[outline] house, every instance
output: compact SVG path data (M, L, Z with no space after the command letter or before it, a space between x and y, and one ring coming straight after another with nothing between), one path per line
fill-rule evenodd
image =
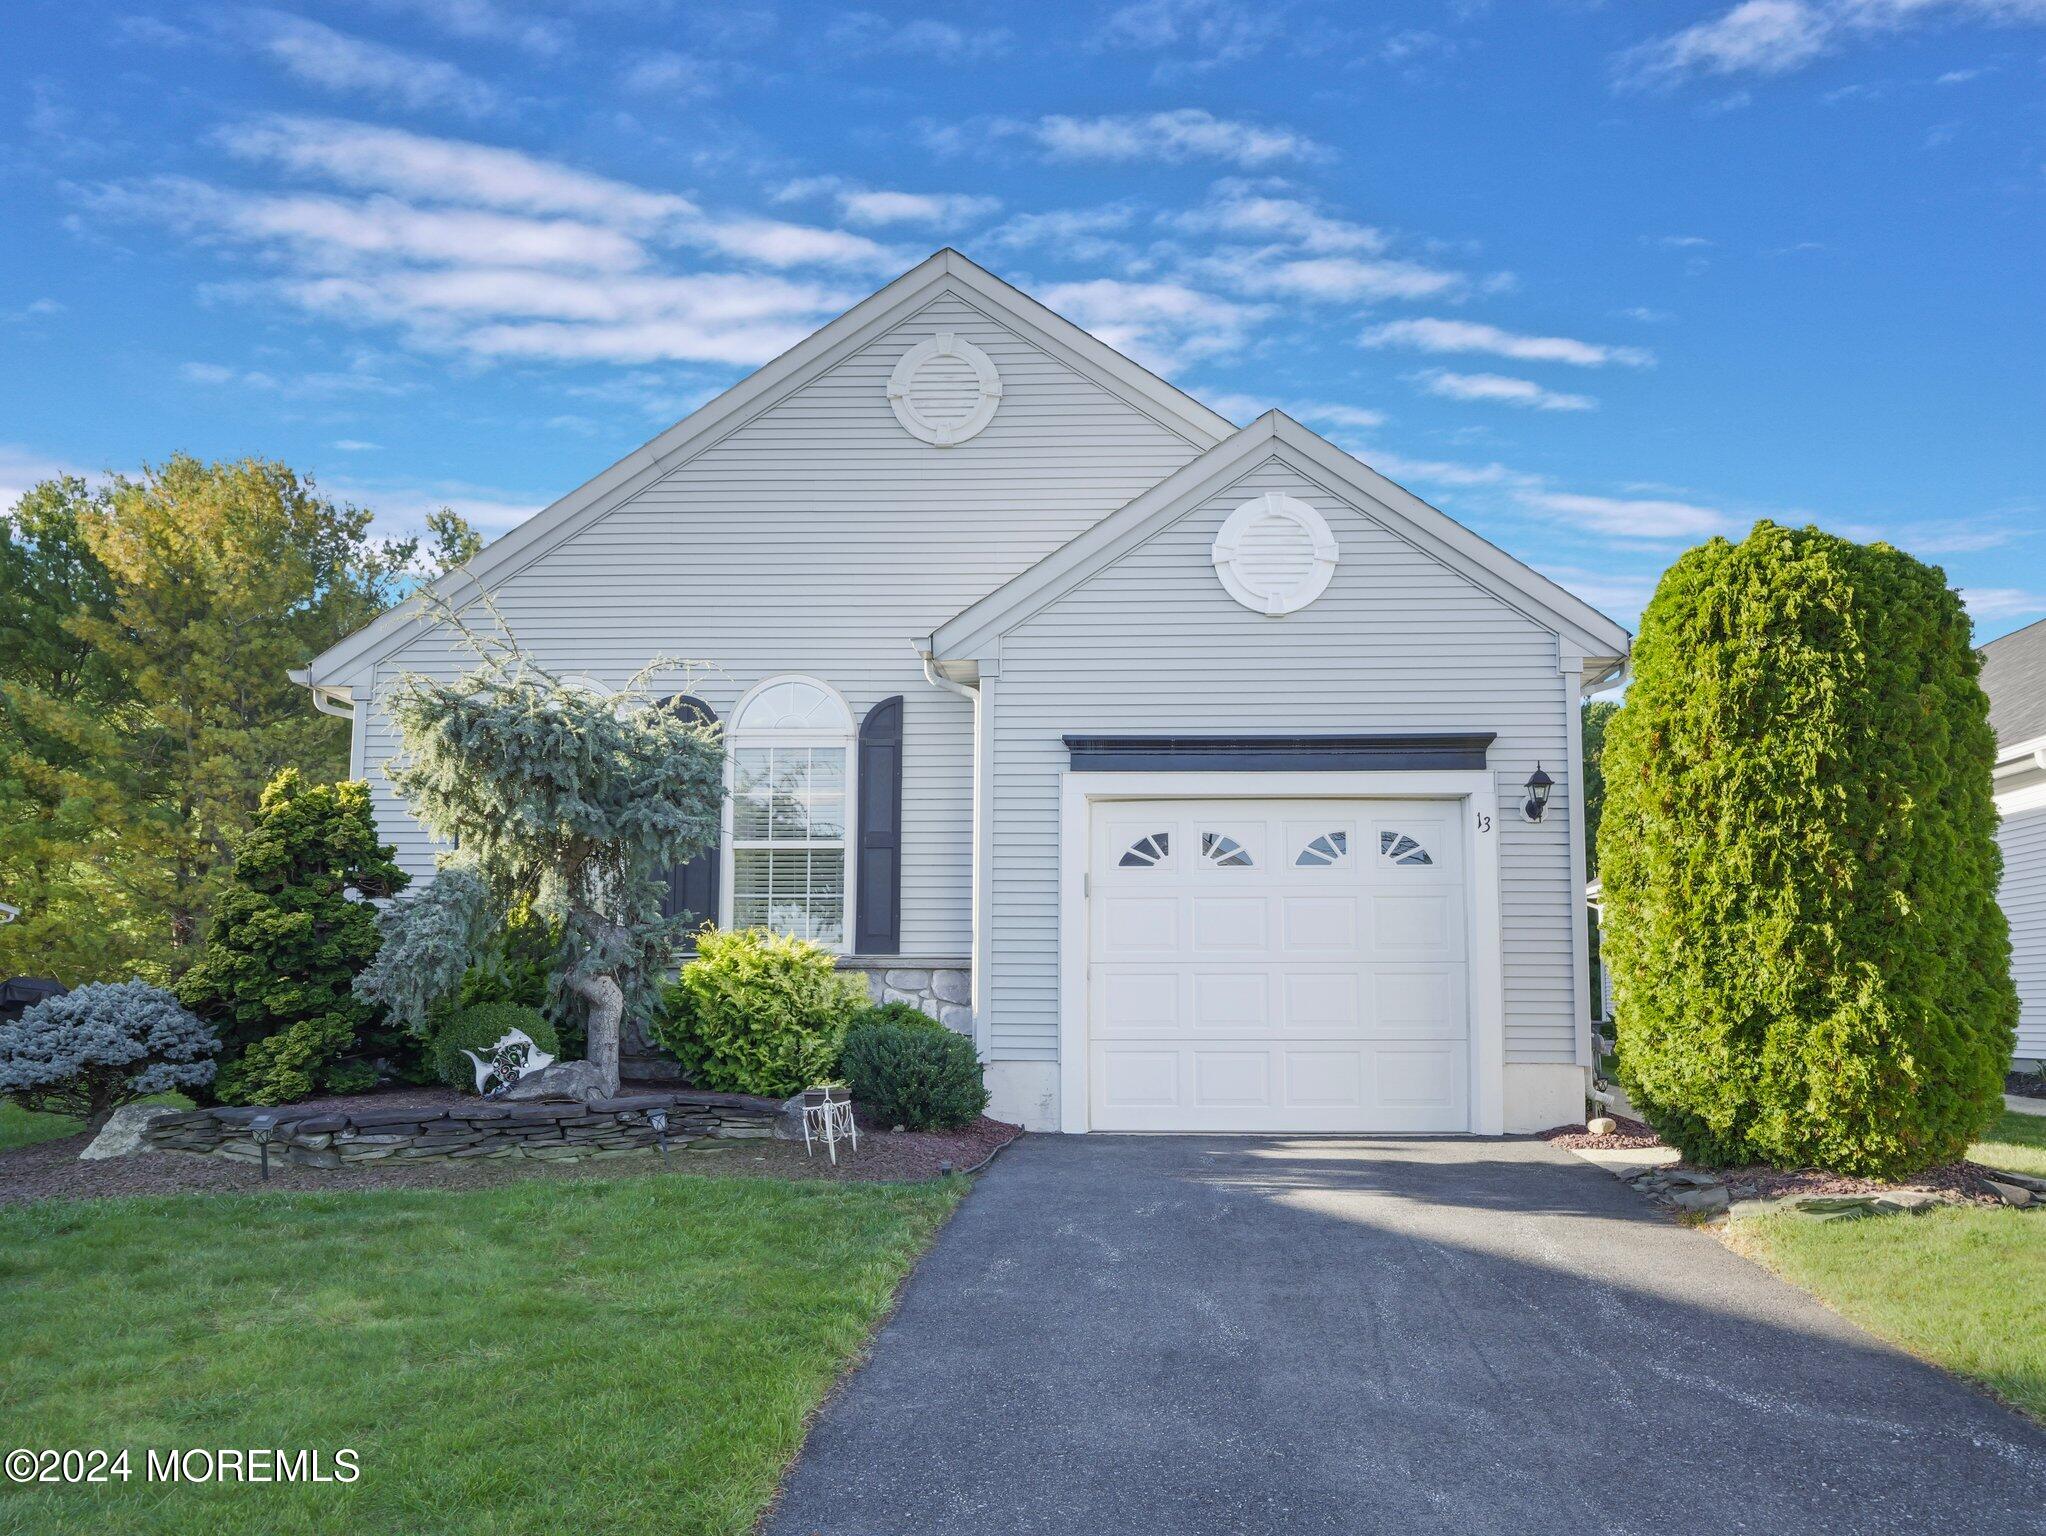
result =
M1999 897L2010 926L2013 977L2021 1000L2015 1060L2046 1064L2046 621L2040 621L1983 646L1981 683L1990 700L1990 721L1998 742L1994 774L1995 803L2002 819L1998 835L2005 863Z
M441 579L450 602L488 597L521 642L553 667L610 689L656 654L700 659L673 704L723 725L733 783L722 846L670 877L673 909L804 933L975 1038L998 1113L1037 1129L1511 1132L1581 1119L1589 1043L1578 717L1581 695L1623 667L1629 636L1588 605L1281 413L1239 427L961 256L943 250ZM298 674L322 709L353 715L353 771L376 785L380 823L414 876L429 875L434 851L379 772L396 748L378 689L404 670L454 672L464 664L458 638L423 622L415 602L383 615Z

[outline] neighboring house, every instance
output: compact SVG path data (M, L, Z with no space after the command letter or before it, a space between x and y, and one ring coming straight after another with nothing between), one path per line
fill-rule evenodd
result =
M2019 1061L2046 1062L2046 620L1984 645L1981 682L1990 699L1990 720L1998 742L1994 782L1996 804L2002 818L1999 836L2005 864L1999 898L2010 924L2013 975L2022 1004L2015 1057Z
M1629 636L1591 607L1279 412L1241 429L949 249L942 251L494 544L438 586L458 604L485 592L521 642L553 668L614 688L656 654L702 661L674 706L723 722L734 778L722 847L670 877L673 908L812 935L973 1036L987 1065L994 1113L1039 1129L1517 1132L1581 1118L1589 1052L1579 722L1580 696L1623 666ZM429 874L434 851L379 772L397 748L377 690L406 669L448 674L464 665L459 643L406 604L339 644L298 675L325 709L354 715L353 769L376 784L380 822L414 875ZM1538 821L1523 811L1538 766L1555 785Z

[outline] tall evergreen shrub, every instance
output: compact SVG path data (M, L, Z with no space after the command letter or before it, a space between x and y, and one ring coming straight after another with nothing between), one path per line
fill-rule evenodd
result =
M235 844L232 884L216 904L204 955L178 983L178 999L219 1031L223 1063L213 1090L228 1103L277 1104L307 1097L316 1091L352 1091L374 1084L375 1072L361 1059L362 1033L379 1011L352 994L354 978L378 952L376 909L367 899L396 893L407 881L389 846L379 844L366 782L307 785L289 768L264 789L254 825Z
M1760 522L1740 544L1718 539L1685 553L1666 574L1642 619L1627 702L1609 724L1599 865L1604 883L1604 953L1616 980L1621 1082L1653 1125L1694 1160L1715 1164L1762 1161L1892 1177L1959 1156L1994 1113L2017 1019L2006 925L1995 899L2000 866L1989 780L1994 751L1967 614L1941 572L1891 547Z

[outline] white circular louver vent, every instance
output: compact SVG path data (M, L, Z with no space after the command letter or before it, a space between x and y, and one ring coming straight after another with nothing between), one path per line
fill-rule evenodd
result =
M970 439L989 424L1003 395L1003 385L991 359L981 349L949 332L940 332L909 349L894 367L887 391L898 422L915 437L936 446L952 446Z
M1280 493L1267 493L1237 507L1223 524L1213 543L1211 557L1222 585L1237 602L1260 613L1277 617L1301 609L1318 598L1330 582L1339 557L1338 545L1322 515L1303 501Z

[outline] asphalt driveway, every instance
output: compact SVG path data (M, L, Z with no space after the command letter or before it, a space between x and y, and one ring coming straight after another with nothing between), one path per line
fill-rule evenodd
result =
M867 1363L823 1412L766 1528L783 1536L1242 1533L1589 1533L2046 1532L2046 1434L1967 1387L1880 1344L1700 1234L1668 1224L1607 1175L1541 1143L1462 1140L1031 1136L1002 1154L917 1271Z

